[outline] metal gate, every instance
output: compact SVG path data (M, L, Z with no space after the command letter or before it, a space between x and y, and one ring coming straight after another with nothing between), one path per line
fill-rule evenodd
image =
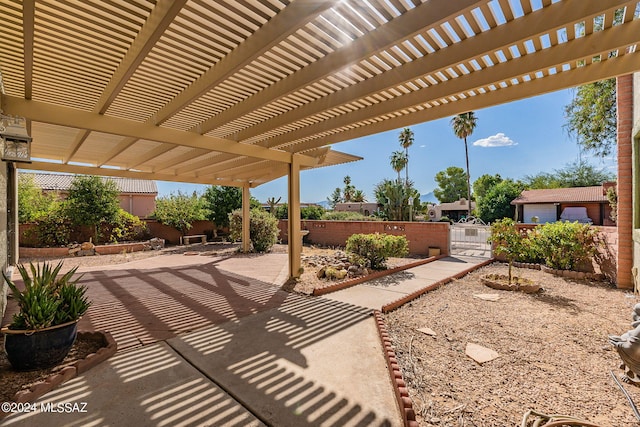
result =
M450 226L450 253L453 255L461 255L487 258L491 258L491 244L487 241L491 234L490 227L485 224L480 219L469 217L468 219L455 223Z

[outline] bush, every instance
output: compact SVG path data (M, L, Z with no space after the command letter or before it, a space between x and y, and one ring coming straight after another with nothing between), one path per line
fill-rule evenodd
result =
M554 269L568 270L572 270L591 259L595 252L596 248L595 238L598 232L588 224L566 222L561 222L549 223L537 226L534 233L530 235L531 241L542 256L547 266Z
M387 258L391 256L400 257L404 256L408 254L408 242L405 236L395 236L376 233L374 234L354 234L347 239L346 250L364 258L369 261L371 268L376 269L384 269Z
M366 216L358 212L340 211L328 211L323 214L321 218L323 220L346 221L381 221L381 219L376 217Z
M168 196L161 197L156 200L156 207L150 216L165 225L173 227L180 231L182 235L185 235L195 221L207 219L208 211L205 205L205 200L194 192L191 196L179 191L176 194L173 193Z
M68 244L70 240L71 233L73 229L71 222L67 214L66 209L63 203L55 203L52 209L35 221L35 228L31 231L37 239L40 247L45 247L64 246Z
M254 252L266 252L270 250L272 246L276 243L279 232L277 218L262 209L252 209L250 213L250 239ZM238 209L232 212L229 216L230 224L230 238L235 241L242 239L242 211Z
M138 217L127 212L120 208L112 224L104 224L102 231L103 235L108 236L108 240L113 243L128 241L142 240L147 236L148 231L146 223Z

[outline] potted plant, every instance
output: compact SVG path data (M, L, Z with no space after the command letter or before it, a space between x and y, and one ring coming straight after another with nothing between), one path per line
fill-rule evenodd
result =
M77 285L80 277L74 278L77 266L63 275L59 275L63 262L58 263L55 267L46 262L35 266L31 263L28 270L23 264L17 266L24 283L24 290L19 290L15 283L3 273L4 280L8 283L13 295L19 306L19 312L14 315L11 324L1 330L5 337L5 352L14 369L22 371L48 368L59 364L67 355L74 343L77 333L77 323L91 304L85 296L86 287Z

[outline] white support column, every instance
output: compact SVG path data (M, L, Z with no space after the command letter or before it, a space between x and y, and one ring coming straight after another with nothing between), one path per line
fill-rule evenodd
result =
M248 184L242 187L242 252L246 253L250 251L250 188Z
M300 230L301 226L300 213L300 162L299 155L293 153L291 162L289 166L288 187L288 243L289 265L289 274L290 278L300 277L301 262L302 240Z

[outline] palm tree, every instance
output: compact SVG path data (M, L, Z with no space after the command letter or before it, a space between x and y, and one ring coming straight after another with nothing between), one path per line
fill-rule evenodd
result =
M470 184L469 161L467 139L473 132L477 124L477 119L473 111L462 113L452 118L451 123L454 133L457 137L464 140L466 161L466 166L468 198L468 202L469 216L471 216L471 188Z
M400 151L396 151L392 153L390 158L390 162L393 169L397 172L398 176L398 183L401 180L400 175L400 171L407 166L408 161L407 157L404 152Z
M400 144L405 150L405 164L406 180L405 184L408 186L409 181L408 166L409 157L408 148L413 144L414 140L414 134L410 128L405 128L400 132L399 139Z
M351 184L351 180L350 176L345 176L343 180L345 187L344 185L343 194L343 200L344 202L348 202L352 201L354 190L355 192L355 187Z

